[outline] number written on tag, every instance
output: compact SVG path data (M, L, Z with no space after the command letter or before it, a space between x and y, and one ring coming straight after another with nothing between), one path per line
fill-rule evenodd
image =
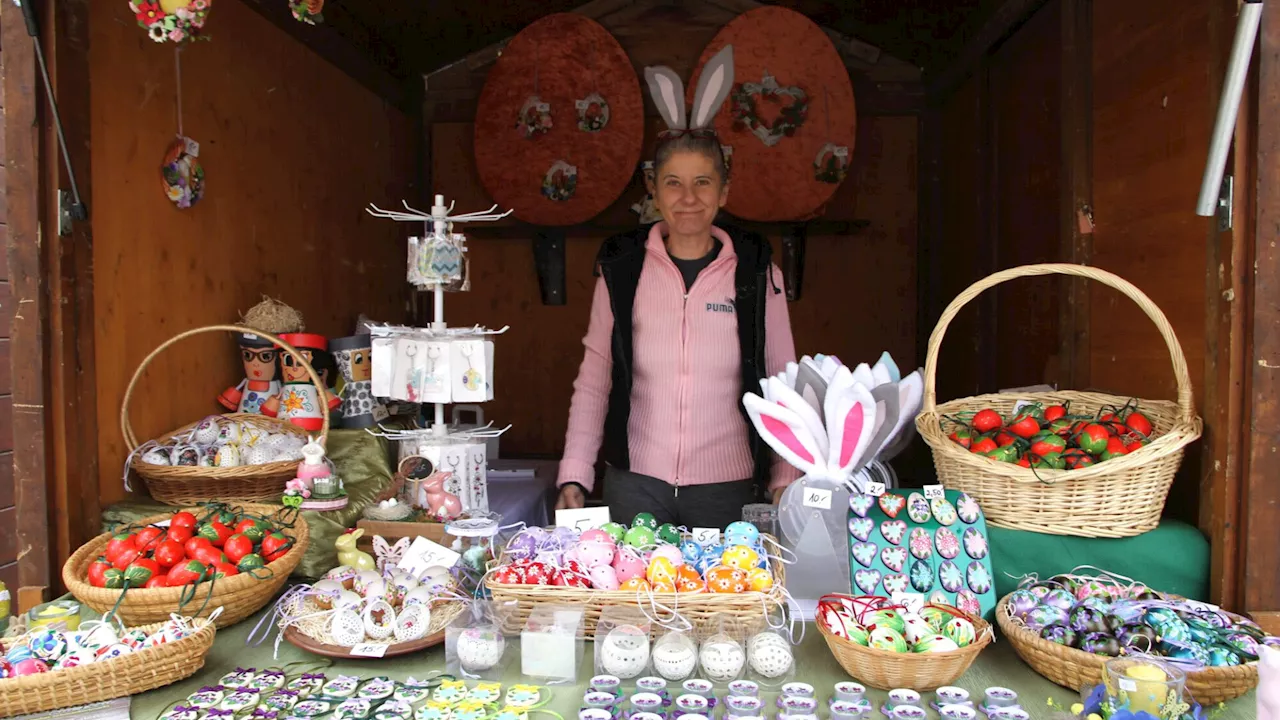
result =
M886 491L886 487L884 483L878 482L867 482L865 488L865 494L875 497L884 495Z
M891 598L892 602L903 606L906 611L913 613L919 613L923 606L925 597L921 594L915 593L895 593Z
M611 518L608 506L574 509L562 509L556 510L556 526L572 528L580 531L598 528L610 522Z
M693 528L691 532L694 540L699 544L705 546L714 545L720 543L720 530L717 528Z
M831 509L832 499L832 490L816 488L809 488L804 491L804 506L818 509L827 510Z
M932 485L926 485L923 489L926 499L932 500L945 498L945 489L943 485L937 484Z
M386 651L387 645L381 644L361 643L353 646L350 651L350 655L356 657L366 657L379 658L383 657Z

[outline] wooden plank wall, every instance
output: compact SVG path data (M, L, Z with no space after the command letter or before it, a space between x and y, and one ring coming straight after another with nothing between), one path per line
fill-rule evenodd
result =
M123 3L94 3L91 9L91 91L97 399L97 441L102 503L122 499L121 469L127 453L117 422L124 390L140 361L163 341L189 328L232 321L268 293L300 309L309 329L333 337L353 333L358 313L397 322L405 318L404 227L365 214L370 201L386 207L417 196L412 186L419 143L412 120L288 36L241 2L220 3L208 22L211 39L181 51L184 131L201 143L200 158L207 172L207 196L191 210L178 210L164 196L157 176L161 158L177 129L173 48L149 41ZM149 438L218 411L215 395L242 377L232 337L208 334L173 347L152 364L130 407L139 437Z
M17 526L13 464L13 439L12 378L10 356L10 326L13 311L7 259L7 253L0 253L0 582L4 582L15 599L18 586L17 557ZM5 173L3 93L0 93L0 249L7 243L7 204L4 198L8 180ZM0 47L0 77L3 77L3 49Z

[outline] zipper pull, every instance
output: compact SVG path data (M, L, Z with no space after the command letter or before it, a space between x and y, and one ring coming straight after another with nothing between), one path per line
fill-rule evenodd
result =
M678 498L680 486L677 484L674 489L674 498Z

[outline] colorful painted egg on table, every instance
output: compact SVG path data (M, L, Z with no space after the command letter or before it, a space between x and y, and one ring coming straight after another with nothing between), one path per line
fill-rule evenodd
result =
M579 537L579 542L597 540L612 545L617 543L610 534L599 528L594 528L583 531Z
M632 528L643 527L656 532L658 526L658 522L653 514L645 512L641 512L634 516L632 523Z
M669 582L674 584L676 573L675 565L667 558L654 555L649 562L646 572L646 578L651 585L660 582Z
M912 587L917 593L928 593L933 587L935 576L933 567L923 560L916 559L912 561L909 573L909 576Z
M727 526L724 532L724 540L726 545L742 545L750 547L754 547L760 540L760 532L756 526L746 521L737 521Z
M759 555L755 550L743 545L735 545L727 548L721 557L721 563L726 566L747 572L756 567L760 559Z
M704 580L695 568L689 565L682 565L677 568L676 584L678 592L685 593L700 592L705 591L706 585Z
M944 627L941 634L950 639L959 647L964 647L974 642L976 638L976 632L972 622L965 618L953 617Z
M988 571L984 565L978 560L974 560L968 566L966 573L966 581L969 588L973 593L981 595L990 591L992 580Z
M629 592L643 592L651 590L651 586L645 578L637 576L622 583L619 590Z
M922 560L926 560L931 557L933 550L933 540L927 528L917 527L911 530L908 541L908 547L912 555L918 559Z
M589 568L609 564L615 555L615 548L612 542L597 540L580 541L575 548L576 560L584 566Z
M949 652L959 649L956 643L943 635L933 635L923 638L913 646L913 651L919 653Z
M647 568L646 562L637 550L626 546L618 548L613 561L613 567L616 572L617 578L620 583L624 583L636 577L643 577Z
M963 534L963 543L965 551L971 558L978 559L984 558L988 552L988 546L985 538L975 527L968 527Z
M636 548L642 548L654 546L656 537L654 530L644 525L637 525L629 529L624 537L623 544Z
M56 660L66 653L68 648L68 641L62 632L50 629L42 629L31 635L27 640L27 644L36 658L47 661Z
M905 620L902 614L894 609L887 608L874 610L863 615L861 619L863 624L868 627L887 627L892 629L901 635L905 630Z
M960 544L959 540L953 531L946 527L940 527L935 532L934 537L936 549L939 555L948 560L954 559L960 553Z
M942 525L947 526L954 524L957 520L957 512L950 502L944 498L934 498L930 503L934 518Z
M922 638L936 633L927 621L920 617L914 615L904 616L904 637L908 643L914 644Z
M756 568L749 571L747 578L749 590L757 592L765 592L771 589L774 584L774 579L772 574L768 569L762 568Z
M525 585L548 585L550 582L550 568L545 564L541 562L533 562L528 565L525 571Z
M981 614L981 606L978 598L973 592L966 590L962 590L957 593L956 602L957 608L966 613L972 615L977 616Z
M956 502L956 510L959 518L966 524L972 524L976 522L980 515L980 507L977 501L973 497L966 493L960 493Z
M518 584L523 584L523 573L520 568L514 565L508 565L497 568L493 572L492 578L494 583L507 585ZM425 588L419 587L413 592L421 591L426 592ZM408 594L405 601L407 603L409 599ZM430 601L428 592L428 602Z
M901 633L892 627L881 626L872 628L869 633L868 642L868 647L875 649L901 653L908 651L908 643Z
M49 672L50 668L43 660L33 658L29 658L12 664L12 673L14 677L19 677ZM124 647L122 646L112 646L115 647Z
M615 544L622 542L626 531L626 527L619 523L615 522L609 522L600 526L600 530L609 535Z
M708 571L706 578L708 590L714 593L743 593L747 588L747 576L745 572L736 568L724 566L719 566Z
M599 565L588 569L587 574L590 579L592 586L598 589L608 591L620 589L621 584L614 568L608 565ZM635 577L629 579L635 579Z
M907 502L907 509L908 515L912 521L918 524L923 524L928 522L931 518L930 507L929 503L921 493L913 492L909 496Z
M680 546L681 553L686 563L694 564L702 557L703 549L701 545L692 539L683 541Z
M674 545L660 545L651 552L651 559L660 557L667 559L673 566L677 566L683 565L685 561L682 553L678 547Z
M656 531L656 538L660 543L664 543L672 545L677 545L680 540L680 532L675 526L669 523L666 523L659 526Z
M664 579L651 583L651 588L654 593L676 593L676 585L674 579Z
M705 554L701 559L699 559L695 566L701 575L705 578L710 571L715 568L721 566L720 559L718 555L713 556L709 554Z

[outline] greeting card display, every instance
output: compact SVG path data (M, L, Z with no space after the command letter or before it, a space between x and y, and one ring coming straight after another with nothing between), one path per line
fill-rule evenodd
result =
M950 605L973 615L987 617L995 608L994 580L985 518L976 499L966 493L932 486L923 490L902 490L879 495L855 494L850 497L848 514L849 560L852 593L856 595L882 595L893 599L915 595L926 601Z

